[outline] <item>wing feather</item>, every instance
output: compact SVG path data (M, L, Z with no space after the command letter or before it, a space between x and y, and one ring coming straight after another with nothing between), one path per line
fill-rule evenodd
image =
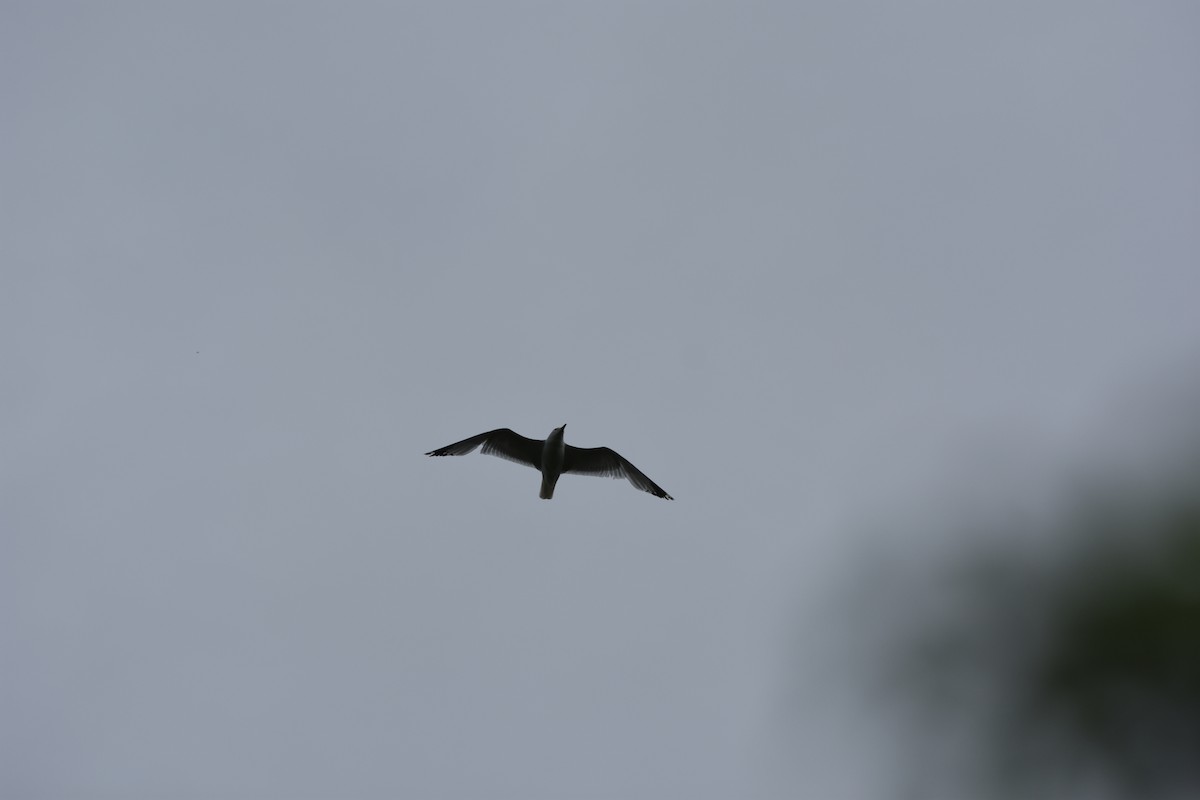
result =
M567 444L565 450L563 472L614 478L627 480L636 488L661 498L672 500L671 496L656 484L630 462L610 448L605 447L591 448L578 448Z
M481 445L483 454L496 456L540 470L543 442L522 436L507 428L503 428L480 434L444 447L425 453L429 456L457 456L469 454Z

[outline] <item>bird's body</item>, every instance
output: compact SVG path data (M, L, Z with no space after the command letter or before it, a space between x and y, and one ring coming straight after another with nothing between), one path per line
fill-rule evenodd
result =
M545 441L543 448L540 468L542 475L542 482L539 497L543 499L551 499L558 479L562 472L565 459L566 446L564 441L565 425L552 431Z
M674 499L627 460L608 447L579 448L564 444L565 425L554 429L544 441L524 437L507 428L498 429L478 435L427 453L428 456L466 455L482 445L482 453L497 456L538 469L542 474L541 499L552 499L557 480L564 472L627 479L634 487L658 497L669 500Z

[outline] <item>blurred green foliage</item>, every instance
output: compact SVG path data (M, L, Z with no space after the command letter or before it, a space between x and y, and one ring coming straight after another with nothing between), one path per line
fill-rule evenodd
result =
M1015 708L1012 749L1038 739L1038 731L1054 730L1067 758L1088 760L1112 778L1125 793L1141 796L1175 793L1187 784L1200 797L1200 496L1160 497L1161 506L1140 506L1130 514L1116 510L1096 521L1087 513L1069 532L1069 554L1053 573L1045 614L1045 633L1032 656Z
M893 696L905 699L927 741L944 731L938 745L918 759L915 796L948 770L947 762L969 760L970 790L1005 798L1063 797L1200 798L1200 482L1186 469L1150 486L1106 482L1068 503L1065 510L1030 529L1004 531L1005 525L988 524L1002 535L973 539L930 584L932 593L908 587L909 597L923 597L887 638L886 677Z

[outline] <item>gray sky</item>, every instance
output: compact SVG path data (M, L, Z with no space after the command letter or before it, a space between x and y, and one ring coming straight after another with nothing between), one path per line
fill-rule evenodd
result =
M870 797L887 785L887 762L847 733L852 724L816 701L807 734L782 736L778 709L796 694L793 647L824 648L819 609L853 548L854 523L992 451L1026 443L1047 454L1066 453L1095 432L1113 396L1200 353L1200 49L1200 15L1191 2L1011 2L1007 3L8 3L0 14L0 258L0 471L0 795L13 798L270 797L589 798ZM540 438L565 421L570 444L616 448L678 499L665 503L616 482L566 476L548 504L533 471L492 458L428 460L422 452L497 426Z

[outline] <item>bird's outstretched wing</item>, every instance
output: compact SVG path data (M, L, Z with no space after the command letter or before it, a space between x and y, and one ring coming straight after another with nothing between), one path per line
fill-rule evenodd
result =
M661 498L672 500L674 499L626 459L608 447L588 448L578 448L566 444L563 467L563 472L626 479L636 488Z
M481 445L483 454L493 455L540 470L544 442L521 436L507 427L480 434L442 448L427 452L427 456L458 456L468 454Z

